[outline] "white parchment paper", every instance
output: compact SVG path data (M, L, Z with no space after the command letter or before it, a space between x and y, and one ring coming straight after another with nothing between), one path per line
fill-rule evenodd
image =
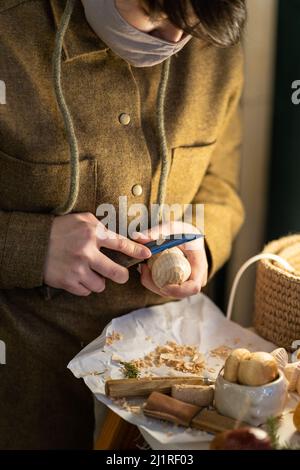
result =
M117 355L125 361L129 361L144 357L147 353L153 351L157 346L162 345L169 341L174 341L180 344L197 345L199 351L205 355L206 369L202 375L212 378L216 377L225 360L211 355L211 350L224 345L233 348L244 347L252 351L265 351L269 352L275 349L275 345L263 339L251 331L243 328L237 324L227 320L213 302L202 294L179 301L171 302L164 305L136 310L124 316L114 319L97 338L72 359L68 367L77 378L82 378L98 400L105 404L124 419L140 427L155 439L162 444L185 444L211 440L212 436L208 433L195 430L189 430L169 424L165 422L145 417L142 413L137 414L126 410L105 396L104 385L107 378L123 378L122 370L118 361L113 360L113 356ZM156 375L178 375L178 372L168 367L151 370ZM120 334L122 338L110 345L105 344L106 340L113 332ZM131 399L129 404L138 404L143 403L144 399Z

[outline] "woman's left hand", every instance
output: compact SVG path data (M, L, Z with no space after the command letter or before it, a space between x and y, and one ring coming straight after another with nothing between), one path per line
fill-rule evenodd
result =
M182 250L191 265L191 274L189 279L180 285L169 285L159 289L153 282L150 270L146 263L141 264L141 282L144 287L157 294L164 297L170 297L180 299L198 294L207 283L208 271L208 265L204 241L203 237L198 239L181 245L178 248ZM178 222L174 222L170 224L161 225L149 230L142 235L138 234L134 237L135 241L146 243L162 236L166 236L172 233L201 233L195 226L186 223Z

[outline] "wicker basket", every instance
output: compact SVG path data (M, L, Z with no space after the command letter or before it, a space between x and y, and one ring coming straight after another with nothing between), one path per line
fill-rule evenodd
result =
M267 260L260 261L258 267L257 272L255 298L255 311L254 324L257 331L263 337L279 346L284 347L289 350L293 341L300 338L300 235L292 235L269 243L265 248L263 253L273 253L287 260L295 271L291 273L283 269L280 265L273 261Z

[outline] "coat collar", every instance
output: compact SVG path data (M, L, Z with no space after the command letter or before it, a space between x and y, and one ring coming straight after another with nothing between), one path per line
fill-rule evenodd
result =
M86 21L83 7L81 0L77 0L69 26L64 39L63 48L66 60L74 59L83 55L100 52L105 52L110 48L97 36ZM58 27L62 15L66 4L66 0L50 0L50 3L54 19L56 28Z

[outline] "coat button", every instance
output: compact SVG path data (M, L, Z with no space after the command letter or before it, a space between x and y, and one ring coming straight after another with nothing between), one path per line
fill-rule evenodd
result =
M130 115L126 113L121 113L123 114L120 114L119 118L119 122L123 125L127 126L130 123L131 119Z
M132 187L132 194L135 196L141 196L143 192L143 189L141 185L137 184Z

